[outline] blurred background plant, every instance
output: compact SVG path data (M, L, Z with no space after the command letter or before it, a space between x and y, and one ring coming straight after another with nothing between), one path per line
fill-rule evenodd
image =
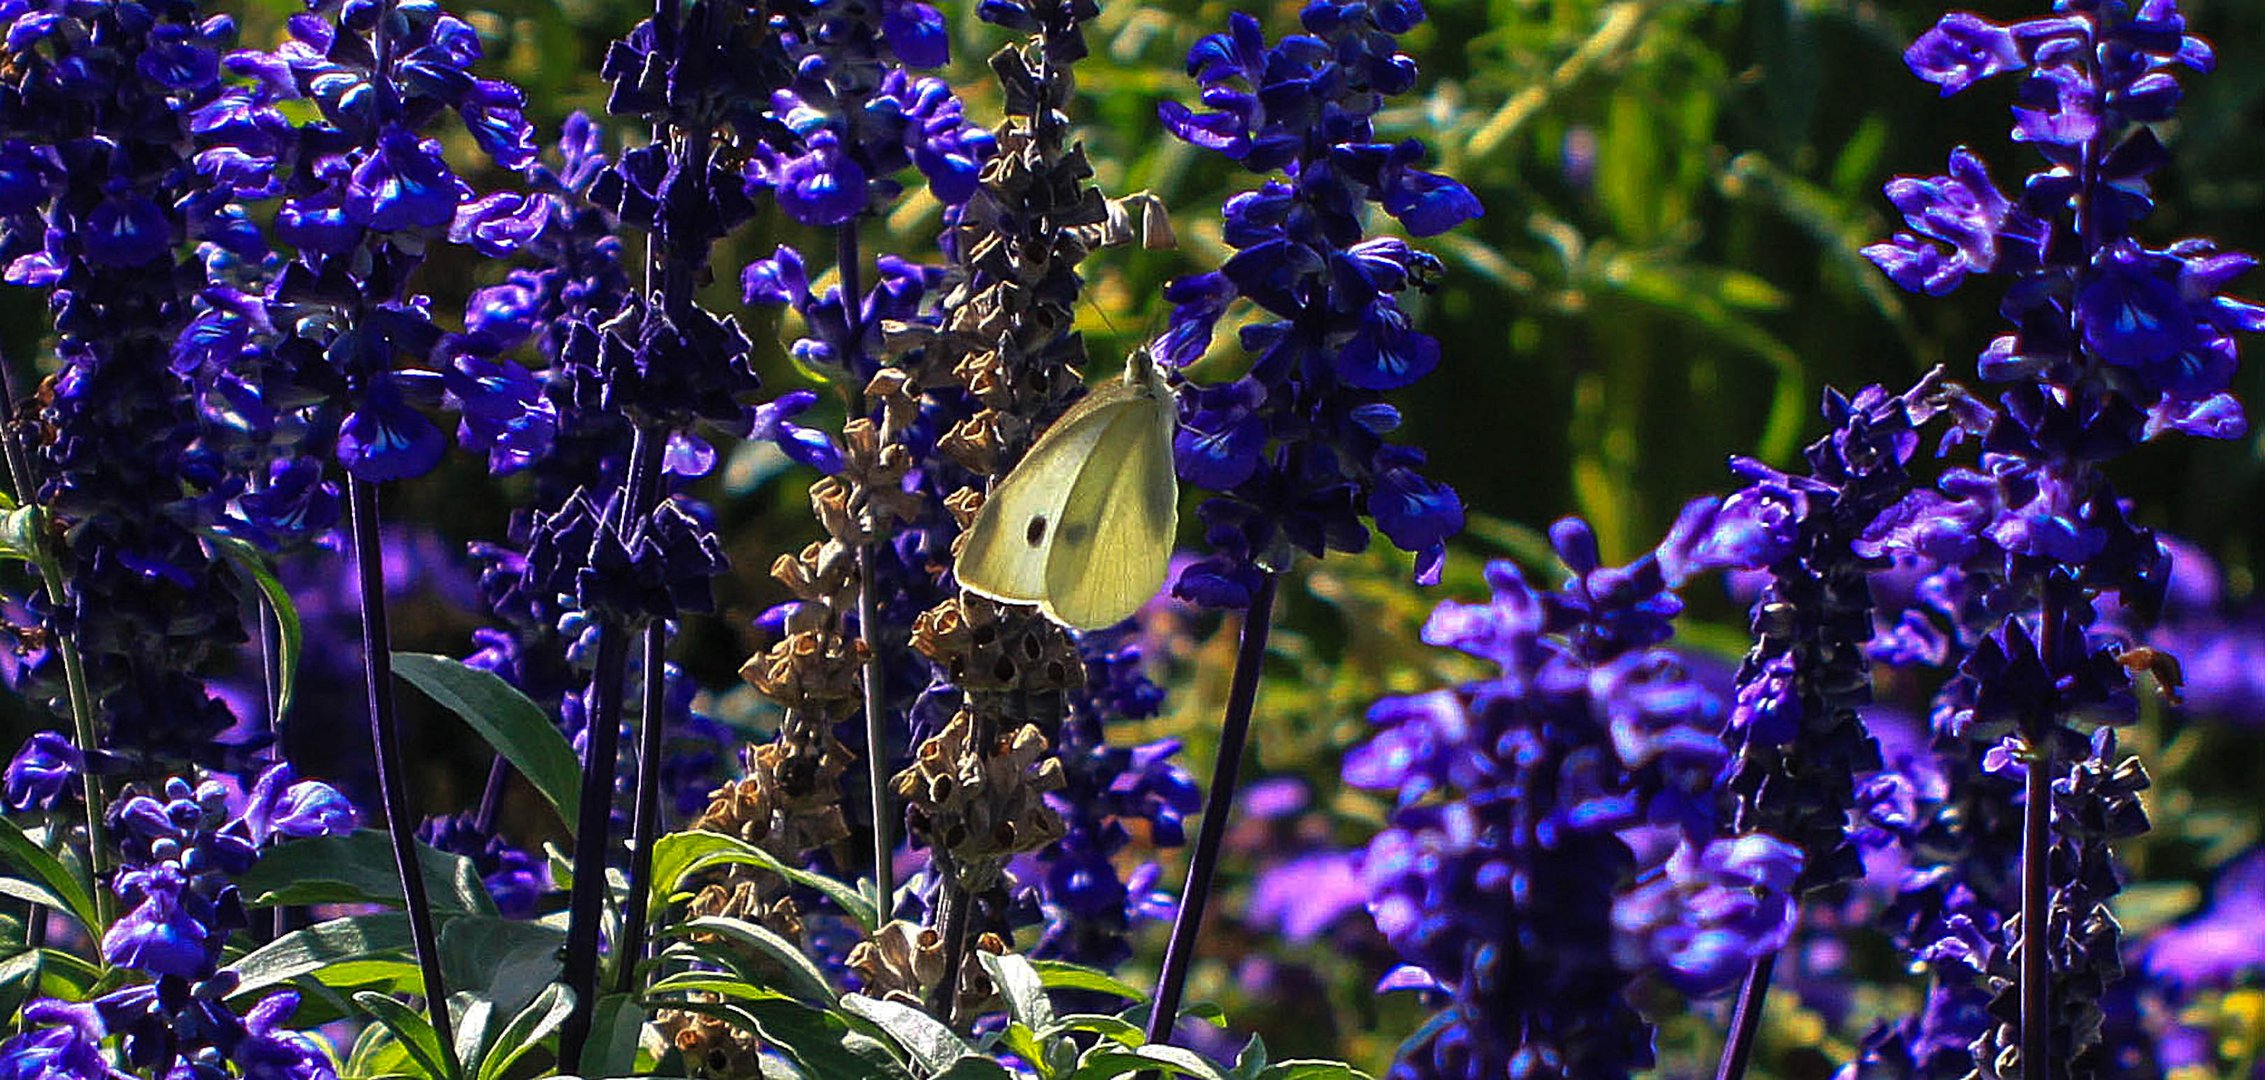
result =
M1815 402L1826 385L1904 384L1939 362L1962 376L1996 316L1989 289L1914 305L1856 252L1893 228L1881 185L1894 174L1936 172L1946 145L2000 138L2004 98L1980 93L1941 102L1903 66L1902 49L1942 8L1910 0L1436 0L1403 46L1424 64L1424 87L1378 121L1384 136L1422 135L1438 169L1473 187L1489 214L1427 244L1450 271L1414 316L1443 346L1442 370L1405 396L1406 425L1472 512L1439 588L1414 590L1407 556L1383 549L1313 565L1282 588L1253 764L1189 999L1217 1001L1280 1056L1339 1055L1380 1075L1428 1010L1412 995L1373 992L1395 957L1368 920L1348 858L1384 822L1388 804L1338 782L1341 755L1368 736L1368 704L1475 678L1471 658L1422 645L1416 630L1440 599L1481 597L1484 559L1513 557L1545 585L1560 575L1540 530L1569 512L1591 522L1606 562L1624 562L1660 535L1689 496L1732 487L1724 458L1741 451L1782 466L1819 431ZM2114 470L2140 522L2190 544L2162 643L2186 663L2187 707L2151 706L2125 744L2153 764L2152 834L2118 851L2136 880L2117 905L2142 975L2195 990L2155 1026L2192 1042L2192 1077L2257 1074L2265 1037L2265 956L2192 971L2197 935L2230 925L2228 941L2265 939L2265 914L2211 883L2263 839L2254 779L2265 767L2265 606L2252 597L2265 520L2265 440L2149 444ZM1151 0L1102 4L1072 112L1105 192L1154 191L1170 209L1181 250L1096 253L1079 322L1104 370L1165 317L1162 282L1224 258L1219 205L1240 181L1227 164L1160 133L1156 104L1183 96L1186 49L1239 8L1274 29L1295 25L1297 0ZM2163 235L2210 235L2232 250L2265 248L2265 70L2265 26L2234 0L2187 0L2189 27L2235 61L2191 85L2157 189ZM734 674L759 641L752 618L784 597L763 568L814 539L804 476L768 443L741 445L706 484L734 569L716 584L720 618L687 623L673 654L702 691L699 709L753 739L777 718ZM1753 1075L1828 1077L1877 1018L1914 1007L1918 984L1872 934L1826 937L1810 926L1790 954ZM452 5L486 37L493 75L522 85L545 144L571 110L603 114L602 48L648 10L639 0L481 0ZM1159 613L1146 642L1157 681L1172 689L1163 715L1111 732L1126 743L1178 737L1190 772L1206 774L1235 642L1231 621L1172 606ZM447 552L500 535L523 494L458 454L438 474L393 493L388 514ZM489 758L421 701L404 701L417 805L437 814L479 801ZM1009 37L955 2L943 6L956 47L948 77L978 125L1002 111L983 59ZM1709 585L1692 588L1680 642L1728 673L1745 650L1744 603ZM1663 1021L1660 1076L1710 1072L1726 1008L1707 1006ZM708 302L741 315L775 391L813 385L781 350L775 310L742 308L722 274ZM470 625L454 608L402 603L395 647L461 655ZM40 352L44 295L0 289L0 349L19 366ZM769 210L715 257L727 266L826 238ZM884 250L929 250L942 208L916 189L883 220ZM437 252L422 284L448 312L504 269ZM289 749L302 775L346 776L352 741L302 733ZM237 9L245 42L273 41L294 0L258 0ZM503 818L519 837L563 836L530 793L516 792ZM1128 979L1145 986L1162 943L1162 924L1146 925ZM1209 381L1245 361L1225 335L1195 374ZM1930 687L1886 684L1876 713L1923 704ZM2265 370L2253 362L2236 375L2236 394L2265 401ZM1972 5L1999 21L2036 15L2027 0ZM827 403L802 420L838 431L839 405ZM419 563L428 587L453 592L448 569ZM350 606L301 600L316 641L321 611ZM18 745L30 721L13 715L1 744Z

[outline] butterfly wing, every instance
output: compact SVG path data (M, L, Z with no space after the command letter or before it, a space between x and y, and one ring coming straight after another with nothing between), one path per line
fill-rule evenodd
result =
M1044 565L1044 613L1060 623L1082 629L1100 629L1127 619L1161 589L1177 527L1177 490L1172 451L1175 410L1171 392L1158 381L1127 385L1127 401L1111 410L1106 428L1098 435L1060 509L1059 523Z
M1064 509L1085 465L1127 396L1106 386L1088 395L1047 429L1006 478L991 492L968 530L953 570L961 586L971 592L1003 602L1033 604L1045 599L1046 567Z

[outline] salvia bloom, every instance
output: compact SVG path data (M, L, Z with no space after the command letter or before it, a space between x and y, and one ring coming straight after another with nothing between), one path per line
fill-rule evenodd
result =
M92 1005L43 999L27 1003L21 1011L27 1031L0 1043L0 1078L7 1080L131 1080L132 1075L117 1068L100 1046L107 1035L99 1011Z
M942 78L914 76L912 70L940 68L950 60L943 18L935 8L918 0L826 0L800 18L775 21L794 64L795 78L772 95L771 114L795 136L791 144L760 143L744 174L749 194L768 191L792 220L811 226L841 226L892 204L902 190L897 175L916 167L940 202L948 206L963 204L975 191L978 171L994 147L989 133L964 121L959 101Z
M201 979L217 968L226 933L243 925L243 912L231 879L249 869L262 846L273 840L341 834L352 830L358 818L352 805L321 781L297 781L288 765L275 765L263 772L238 809L231 809L228 789L213 780L194 787L178 777L167 782L162 797L132 790L112 806L109 819L124 858L114 886L127 911L104 937L103 952L106 962L160 976Z
M6 766L4 777L4 797L7 808L20 812L35 809L51 809L72 789L74 782L86 767L85 756L64 736L54 731L42 731L30 737Z
M441 851L469 858L502 917L520 919L534 918L543 896L554 888L549 863L539 854L514 845L481 823L476 814L467 813L429 818L418 827L417 838Z
M2134 525L2097 465L2167 432L2232 439L2248 426L2228 388L2236 362L2235 333L2265 328L2265 310L2220 291L2255 261L2195 238L2152 249L2134 231L2153 206L2147 179L2168 157L2149 125L2169 119L2180 95L2177 70L2209 71L2210 47L2188 34L2174 0L2151 0L2136 7L2114 2L2060 3L2054 14L2004 27L1965 13L1947 15L1905 53L1911 70L1952 94L1996 73L2023 73L2013 112L2015 139L2035 146L2046 162L2008 197L1975 152L1956 150L1944 176L1898 178L1887 191L1911 229L1864 252L1904 288L1941 295L1979 272L2010 279L2001 310L2012 325L1979 356L1979 377L2003 387L1995 408L1970 418L1980 459L1891 506L1855 545L1860 556L1890 555L1915 567L1919 616L1907 615L1877 649L1885 658L1958 666L1935 703L1935 729L1952 756L1947 797L1914 825L1929 841L1907 882L1901 933L1936 979L1927 1010L1874 1038L1864 1068L1975 1068L1984 1078L2025 1074L2020 1037L2045 1037L2051 1077L2100 1075L2117 1053L2102 1042L2102 997L2122 971L2118 930L2105 905L2120 886L2107 844L2146 830L2138 793L2148 781L2135 762L2116 760L2113 732L2078 733L2068 721L2115 724L2132 715L2128 675L2115 659L2129 637L2099 622L2100 604L2153 612L2164 598L2170 559L2154 535ZM2036 872L2050 867L2050 905L2019 920L2010 837L2021 825L2010 807L2049 793L2050 849L2021 852ZM2050 1031L2024 1033L2015 1021L2020 944L2050 962ZM2046 773L2022 794L2032 768Z
M272 993L240 1016L226 1001L240 982L235 972L218 967L228 934L248 924L233 878L249 869L268 844L289 839L346 834L354 828L359 815L339 793L322 782L297 780L287 764L268 767L240 799L217 781L168 780L160 794L130 786L110 809L109 824L123 857L113 885L126 910L104 936L100 946L106 964L142 973L152 981L118 990L91 1002L92 1014L68 1014L70 1036L51 1029L18 1037L26 1052L45 1052L62 1068L88 1065L87 1051L106 1033L120 1035L127 1064L147 1074L217 1078L229 1076L322 1078L333 1075L329 1055L311 1036L280 1026L298 1004L294 992ZM99 1071L65 1073L77 1076L111 1075ZM0 1058L17 1060L5 1047Z
M1723 735L1737 755L1724 780L1735 801L1736 831L1767 833L1799 844L1804 858L1800 887L1806 891L1861 877L1864 867L1849 825L1858 776L1882 766L1878 748L1858 711L1872 699L1867 645L1875 633L1870 575L1888 564L1884 557L1859 555L1854 546L1881 513L1904 498L1914 484L1906 468L1921 446L1920 426L1944 411L1974 411L1961 392L1936 372L1899 396L1873 385L1851 399L1829 391L1823 405L1829 433L1806 450L1807 476L1788 475L1752 459L1734 459L1732 468L1750 483L1724 503L1713 540L1728 560L1768 575L1751 609L1750 629L1757 641L1739 669L1737 696Z
M22 478L60 523L65 595L40 599L41 613L73 638L82 656L98 730L112 751L156 763L223 762L249 748L218 741L235 719L197 681L217 650L243 637L230 572L209 555L196 534L229 484L223 462L198 444L200 421L187 385L168 362L172 337L191 316L180 253L192 242L241 249L258 241L184 155L195 112L220 94L220 50L235 32L232 21L180 2L100 3L57 8L18 3L0 7L6 30L5 90L0 100L0 254L7 283L48 289L60 369L41 392L38 475ZM41 676L60 700L63 676L53 663Z
M1249 373L1230 383L1185 388L1175 453L1181 477L1219 494L1200 510L1213 556L1183 571L1175 588L1184 597L1207 605L1246 607L1259 573L1287 568L1293 548L1313 554L1364 549L1369 519L1396 545L1418 555L1418 580L1436 582L1447 537L1462 528L1462 503L1453 491L1420 475L1423 452L1383 441L1400 417L1384 396L1424 378L1439 362L1438 342L1414 329L1399 294L1427 287L1442 269L1437 260L1394 237L1368 237L1363 210L1376 203L1414 236L1436 235L1483 212L1461 183L1417 167L1425 152L1419 141L1377 142L1372 119L1388 98L1414 89L1417 65L1397 48L1397 38L1425 17L1415 0L1346 3L1316 0L1300 13L1305 31L1268 46L1254 17L1235 12L1228 32L1205 37L1187 59L1209 113L1166 101L1160 109L1166 130L1194 145L1222 153L1255 173L1282 175L1227 201L1225 239L1236 252L1220 270L1177 279L1165 291L1175 308L1160 358L1176 369L1201 359L1231 302L1244 297L1270 319L1241 328L1240 344L1256 357Z
M1586 523L1571 518L1552 528L1553 543L1572 575L1560 591L1538 591L1508 562L1489 564L1490 602L1443 603L1424 626L1423 639L1497 664L1498 676L1458 688L1380 701L1370 714L1380 731L1345 758L1346 782L1397 795L1390 826L1370 841L1363 867L1376 924L1407 962L1385 985L1443 992L1451 1003L1406 1047L1393 1075L1400 1078L1602 1078L1628 1075L1652 1062L1651 1030L1623 995L1640 974L1701 993L1726 987L1753 959L1782 947L1792 928L1791 890L1802 865L1801 849L1763 834L1717 841L1713 781L1729 756L1719 737L1724 703L1692 681L1666 643L1682 605L1670 588L1688 574L1725 565L1712 534L1717 506L1704 500L1689 507L1668 541L1627 567L1603 567Z
M431 358L441 335L424 298L410 294L407 281L431 246L456 237L495 257L525 245L541 219L503 228L495 220L520 204L476 199L426 129L453 112L488 158L506 169L525 170L537 155L518 89L471 73L483 50L474 27L425 0L380 6L363 0L316 4L287 22L288 38L273 52L243 51L228 56L227 69L250 80L199 111L200 165L226 178L233 197L246 201L278 200L273 235L295 252L265 283L266 318L281 337L268 346L293 384L263 378L258 391L270 409L323 401L312 438L361 481L380 482L420 476L438 465L447 437L415 407L440 403L441 375L400 363ZM284 115L285 102L312 104L315 116L294 126ZM372 43L383 12L385 48Z

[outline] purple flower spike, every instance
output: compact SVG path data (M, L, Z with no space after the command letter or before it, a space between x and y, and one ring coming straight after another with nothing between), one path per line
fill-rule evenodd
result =
M1226 203L1223 237L1236 251L1218 271L1173 280L1164 293L1174 306L1170 328L1151 348L1167 367L1190 366L1207 352L1220 320L1238 295L1257 304L1267 320L1240 328L1240 345L1255 358L1247 375L1233 383L1185 387L1174 458L1183 480L1220 493L1201 508L1213 554L1178 574L1174 592L1201 604L1247 601L1265 565L1278 570L1293 549L1314 555L1365 548L1371 523L1392 543L1416 555L1416 579L1430 585L1442 572L1446 539L1463 525L1459 496L1417 472L1422 456L1384 442L1398 418L1382 396L1421 381L1441 363L1438 342L1414 329L1400 298L1409 289L1428 289L1442 270L1438 260L1395 238L1366 238L1361 206L1375 203L1414 236L1433 236L1484 213L1465 185L1419 168L1421 141L1379 142L1373 118L1385 99L1414 88L1415 62L1398 49L1397 35L1423 19L1416 4L1339 4L1320 0L1300 12L1305 32L1268 44L1256 18L1231 12L1227 31L1202 38L1188 52L1187 69L1201 87L1202 112L1173 101L1159 106L1166 131L1269 178Z
M2065 1063L2070 1074L2153 1072L2125 1055L2130 995L2113 985L2123 972L2119 926L2105 913L2121 885L2110 846L2147 830L2144 769L2117 755L2114 727L2135 716L2130 676L2098 623L2102 604L2133 612L2158 608L2168 584L2168 556L2153 534L2138 526L2100 466L2171 430L2224 438L2247 429L2230 389L2238 362L2236 335L2259 328L2253 305L2220 292L2250 262L2196 238L2150 248L2135 233L2152 208L2151 177L2170 157L2149 126L2170 120L2181 97L2180 69L2207 71L2212 51L2187 32L2174 0L2136 4L2058 3L2051 14L2001 27L1964 14L1947 15L1906 53L1914 71L1951 94L1992 73L2025 70L2013 107L2014 137L2044 158L2011 198L1993 186L1975 154L1958 150L1946 177L1899 177L1887 191L1911 230L1865 250L1900 286L1939 294L1985 272L2007 279L2000 310L2011 326L1980 353L1977 374L2000 389L1994 404L1946 396L1932 407L1956 418L1941 452L1969 448L1977 460L1944 468L1934 486L1868 505L1849 550L1863 558L1894 557L1916 585L1871 653L1882 660L1952 668L1931 709L1947 790L1919 798L1930 785L1876 778L1865 789L1892 804L1873 817L1912 866L1899 885L1895 937L1932 978L1924 1013L1881 1029L1868 1043L1862 1067L1995 1075L2011 1061ZM1739 785L1759 799L1776 781L1760 775ZM2043 896L2020 885L2044 880Z
M1369 713L1377 732L1344 757L1345 782L1389 794L1394 804L1389 826L1372 840L1359 863L1374 923L1408 964L1383 986L1444 993L1449 1006L1406 1047L1394 1076L1441 1079L1519 1075L1517 1062L1548 1060L1561 1076L1620 1076L1650 1064L1650 1030L1623 997L1628 984L1644 976L1709 991L1782 943L1791 926L1791 888L1801 862L1798 849L1766 837L1717 842L1712 781L1728 756L1718 734L1724 712L1717 696L1693 683L1675 652L1661 646L1679 604L1651 555L1623 568L1600 565L1589 527L1571 519L1552 529L1553 542L1574 576L1559 590L1538 590L1509 562L1487 567L1493 598L1485 604L1443 603L1425 626L1424 640L1490 661L1495 676L1444 691L1380 700Z

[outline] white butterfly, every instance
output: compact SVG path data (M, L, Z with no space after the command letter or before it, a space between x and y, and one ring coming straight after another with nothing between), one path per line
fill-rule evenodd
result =
M1125 620L1157 594L1163 582L1177 527L1177 489L1172 448L1177 410L1173 392L1144 349L1133 352L1122 378L1093 389L1044 431L1016 467L989 495L968 531L955 564L955 577L967 591L1007 603L1036 603L1047 618L1076 629L1100 629Z

